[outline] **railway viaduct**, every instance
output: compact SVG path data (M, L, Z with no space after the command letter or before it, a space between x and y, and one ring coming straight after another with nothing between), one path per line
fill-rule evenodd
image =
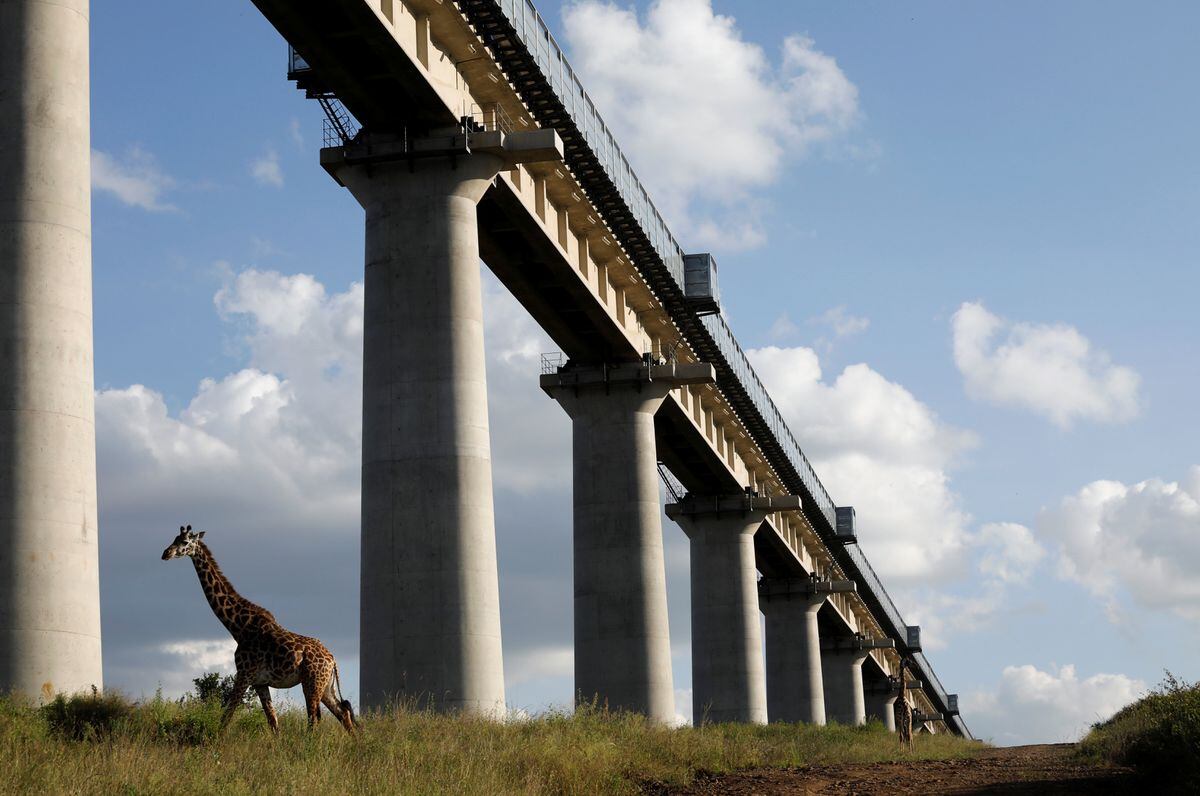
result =
M907 626L856 541L854 509L834 505L722 316L712 255L687 252L672 235L530 0L253 0L289 44L288 76L326 111L326 140L319 163L365 210L365 266L362 510L361 699L367 707L414 695L444 709L502 716L505 702L478 262L481 258L563 350L544 359L540 387L572 418L575 681L577 696L668 722L674 717L659 483L667 482L666 514L690 539L694 716L699 721L890 722L901 655L912 659L907 689L926 730L971 734L921 650L919 628ZM0 688L42 695L101 684L91 309L88 0L0 0Z

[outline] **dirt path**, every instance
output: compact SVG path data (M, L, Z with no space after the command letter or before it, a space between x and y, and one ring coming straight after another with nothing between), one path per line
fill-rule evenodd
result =
M816 766L785 770L761 770L700 778L689 787L672 793L705 796L712 794L786 794L793 796L853 794L857 796L907 794L1121 794L1135 793L1135 781L1129 769L1096 767L1081 763L1073 757L1074 745L1060 744L989 749L970 760L932 761Z

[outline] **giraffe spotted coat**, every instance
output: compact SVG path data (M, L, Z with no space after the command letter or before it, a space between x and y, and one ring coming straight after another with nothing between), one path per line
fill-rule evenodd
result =
M322 703L350 733L356 727L350 703L342 698L336 663L332 654L319 640L294 633L283 628L269 611L239 595L221 571L208 547L202 540L206 532L193 533L190 526L185 526L162 554L163 561L183 556L191 558L206 598L213 612L236 641L235 661L236 671L234 686L226 702L222 723L224 728L242 701L248 688L255 688L272 731L278 732L278 720L271 701L270 688L290 688L298 684L302 687L310 728L320 720Z

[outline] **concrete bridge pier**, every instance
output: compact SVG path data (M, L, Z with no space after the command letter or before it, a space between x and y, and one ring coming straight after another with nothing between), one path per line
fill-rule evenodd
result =
M765 618L768 716L771 722L802 722L822 725L826 724L826 706L822 665L818 613L829 594L855 590L855 583L847 581L816 581L811 578L764 578L759 584L759 599Z
M0 692L16 691L37 698L102 686L95 456L90 196L89 9L88 0L8 0L0 3L0 438Z
M321 152L322 165L353 194L366 213L361 550L360 662L362 702L369 708L407 699L444 710L499 716L505 709L476 207L498 172L516 160L501 133L485 134L468 146L464 135L452 132L421 141L374 138ZM553 130L519 134L546 145L535 157L562 150Z
M559 402L573 420L574 655L576 700L586 704L594 700L610 709L644 713L650 720L668 724L675 715L654 423L654 415L669 391L680 384L710 382L715 377L712 365L623 365L592 367L569 366L541 377L541 387Z
M896 731L894 708L898 695L895 688L879 686L872 688L867 688L865 695L866 719L876 719L882 722L887 729L892 732Z
M863 684L862 665L872 650L895 646L892 639L869 639L857 636L823 640L821 653L823 674L825 682L825 695L828 721L851 725L861 725L866 723L866 700Z
M680 524L691 541L690 571L691 583L693 715L696 726L704 722L739 722L763 724L767 722L767 692L763 657L753 536L770 512L801 507L799 497L764 498L742 494L726 496L704 497L689 495L682 502L666 505L666 515Z

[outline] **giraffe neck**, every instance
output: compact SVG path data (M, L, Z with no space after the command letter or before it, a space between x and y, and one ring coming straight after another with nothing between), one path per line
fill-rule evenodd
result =
M263 609L240 596L220 569L207 546L201 542L192 560L206 598L214 614L235 638L241 637L251 618L266 613Z

